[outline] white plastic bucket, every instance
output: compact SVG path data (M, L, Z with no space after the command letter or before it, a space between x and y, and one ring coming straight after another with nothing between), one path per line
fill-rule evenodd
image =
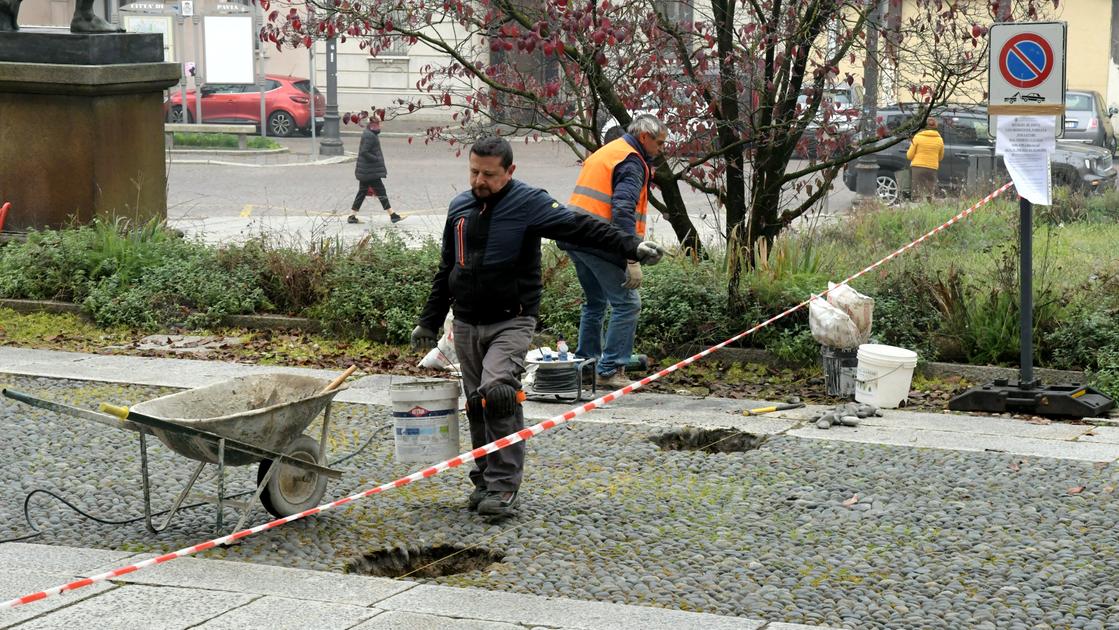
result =
M876 344L861 344L857 352L858 363L856 374L855 401L871 404L881 408L896 408L907 398L918 356L915 352L902 348Z
M390 388L394 426L395 459L399 462L435 463L459 455L458 403L460 390L459 381L426 381L417 382L393 383Z

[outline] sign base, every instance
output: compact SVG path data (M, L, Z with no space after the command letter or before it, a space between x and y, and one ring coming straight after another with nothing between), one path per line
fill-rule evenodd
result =
M998 379L990 383L971 389L949 400L948 409L954 411L973 411L999 413L1012 412L1048 416L1079 418L1102 416L1115 407L1115 401L1094 388L1073 384L1063 384L1043 386L1036 382L1024 385L1008 379Z

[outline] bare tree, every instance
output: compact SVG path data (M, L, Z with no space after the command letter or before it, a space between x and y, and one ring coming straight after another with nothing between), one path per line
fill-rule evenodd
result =
M429 128L428 139L459 144L494 128L535 138L550 133L581 158L600 146L603 124L612 119L626 125L636 109L651 109L670 125L672 142L656 166L654 203L684 246L698 252L703 246L683 203L682 185L708 193L724 214L723 232L732 255L732 292L740 271L752 265L758 243L768 245L785 229L817 206L846 162L909 137L929 110L955 100L986 71L986 24L1009 2L913 0L903 16L901 0L891 0L884 18L871 24L866 0L710 0L702 6L689 0L312 0L328 17L310 28L298 8L272 12L260 36L280 47L306 45L326 33L357 39L374 56L402 43L429 47L447 57L444 64L426 66L416 84L423 96L399 101L387 109L351 115L390 118L433 106L453 110L454 125ZM847 131L843 115L828 98L837 89L855 84L854 68L862 67L867 29L884 31L888 54L876 59L899 99L917 103L910 122L889 130L877 123L874 133L859 137ZM1016 0L1014 10L1024 16L1037 15L1039 0ZM793 159L806 140L815 140L815 156L806 162Z

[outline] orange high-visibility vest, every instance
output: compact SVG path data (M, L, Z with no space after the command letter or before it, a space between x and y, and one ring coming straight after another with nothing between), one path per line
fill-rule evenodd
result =
M622 137L606 144L586 159L568 205L572 210L584 212L608 222L613 220L611 204L612 190L612 178L614 168L631 154L637 154L643 163L644 178L636 208L636 235L641 237L645 236L647 199L650 174L649 168L639 152Z

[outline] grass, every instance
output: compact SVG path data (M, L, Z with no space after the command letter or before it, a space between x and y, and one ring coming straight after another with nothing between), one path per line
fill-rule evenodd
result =
M232 134L214 133L187 133L177 132L173 134L173 146L182 146L220 149L225 148L238 149L238 136ZM249 149L268 150L282 148L281 144L270 138L257 136L249 136L247 144Z

